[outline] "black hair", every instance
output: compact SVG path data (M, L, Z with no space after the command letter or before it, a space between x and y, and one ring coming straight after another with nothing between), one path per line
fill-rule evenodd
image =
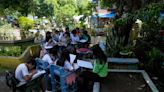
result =
M36 67L36 63L35 59L32 59L28 61L25 63L33 65L35 67Z
M89 33L85 30L83 30L83 34L85 34L85 35Z
M64 50L61 54L61 55L58 61L57 60L57 65L62 66L64 66L65 61L68 60L70 62L69 52L66 50Z
M46 39L45 39L47 43L51 38L52 40L51 32L47 31L46 34Z
M69 27L66 27L66 29L65 29L68 33L69 31Z
M69 37L70 37L70 33L68 32L63 33L65 34Z
M107 58L103 51L99 46L99 44L94 45L91 49L93 51L93 55L96 56L94 57L100 61L100 64L105 63L107 62Z
M77 30L72 30L72 34L76 34Z
M77 26L76 30L80 30Z
M55 55L53 56L57 55L58 46L54 46L53 48L49 49L49 53Z

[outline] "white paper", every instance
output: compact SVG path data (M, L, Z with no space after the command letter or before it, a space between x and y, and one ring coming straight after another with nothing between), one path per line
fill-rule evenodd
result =
M73 64L76 57L77 56L73 54L69 54L70 58L70 63Z
M77 60L77 64L79 67L90 68L88 69L93 69L93 66L91 62L82 60Z
M22 81L20 82L15 86L18 87L19 87L27 83L26 81Z
M54 47L52 46L47 46L47 45L43 48L48 49L50 49Z
M82 38L79 42L84 43L88 41L84 39L83 40Z
M73 66L76 71L79 67L77 63L74 63Z
M31 80L35 79L36 78L37 78L43 74L47 72L44 70L40 71L37 71L37 73L33 75Z

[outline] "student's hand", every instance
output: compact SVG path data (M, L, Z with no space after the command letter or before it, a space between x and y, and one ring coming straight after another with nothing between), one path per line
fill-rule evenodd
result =
M38 72L34 69L35 70L31 70L31 74L33 75L37 73Z
M36 72L35 68L34 70L31 70L29 75L24 76L24 80L29 81L30 81L32 77Z
M49 39L48 43L51 43L52 41L52 39Z

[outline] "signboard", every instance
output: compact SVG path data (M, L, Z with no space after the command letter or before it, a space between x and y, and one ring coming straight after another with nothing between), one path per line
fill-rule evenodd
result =
M92 0L93 3L97 3L97 0Z

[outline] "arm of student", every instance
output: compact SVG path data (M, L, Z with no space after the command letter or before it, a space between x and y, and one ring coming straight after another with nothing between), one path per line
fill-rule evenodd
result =
M36 70L33 70L31 73L25 76L24 75L24 80L28 81L31 80L32 76L36 73Z

